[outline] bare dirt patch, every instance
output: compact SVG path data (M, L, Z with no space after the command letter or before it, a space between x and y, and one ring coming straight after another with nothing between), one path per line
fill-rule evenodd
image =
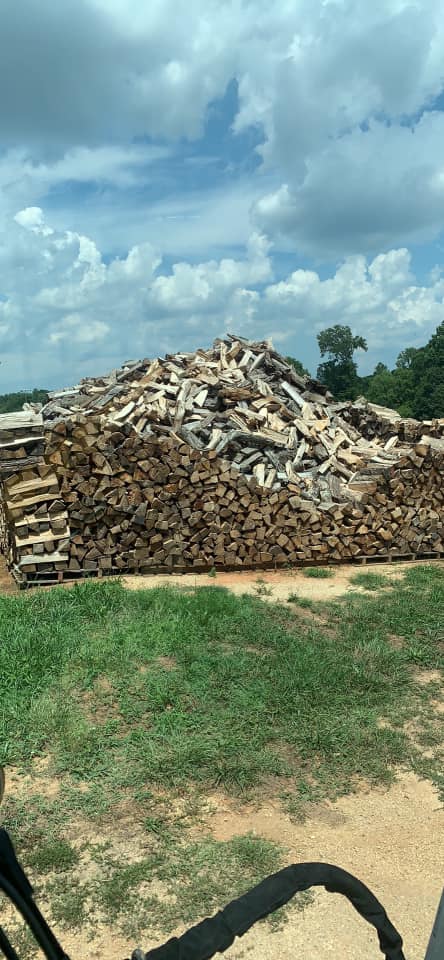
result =
M406 772L391 789L375 788L336 801L314 805L307 820L300 824L292 822L277 802L270 801L259 807L241 806L219 793L210 798L214 810L209 821L215 837L222 840L250 831L282 844L288 849L288 862L323 861L337 864L355 874L367 884L381 900L404 938L406 956L411 960L423 959L443 883L442 868L444 853L444 811L434 786ZM379 954L376 935L342 898L316 891L313 903L301 914L292 915L283 930L272 936L265 927L258 926L229 951L232 959L247 956L286 960L297 956L304 958L342 957L348 959L374 960Z
M0 595L11 595L20 593L18 587L8 570L5 559L0 553Z
M324 861L337 864L357 875L376 893L404 938L407 960L423 960L443 882L442 865L444 858L444 810L434 787L411 773L402 773L397 783L389 788L363 788L354 795L311 805L305 822L295 822L283 809L278 798L269 797L261 802L244 803L217 790L206 797L206 814L200 827L222 842L250 833L280 844L286 850L286 862ZM379 955L376 935L341 897L316 890L313 902L301 913L295 910L282 928L273 933L267 925L258 925L231 948L227 955L232 960L263 957L267 960L292 960L295 955L303 960L341 957L345 960L374 960ZM66 825L66 838L80 848L86 843L92 847L108 842L112 853L126 863L133 863L142 858L150 842L138 823L139 812L126 801L114 809L112 820L95 825L80 818ZM112 960L122 960L136 946L101 922L96 922L93 939L80 927L73 933L53 927L67 953L84 960L101 950ZM8 771L8 794L22 794L26 789L41 791L43 768L37 779L23 778L15 771ZM86 850L82 857L82 871L89 876L95 874L97 867ZM145 950L157 945L147 936L139 938ZM173 932L180 934L184 928L180 926Z
M175 658L170 656L159 656L156 661L157 664L162 667L165 671L170 672L174 670L177 666L177 662Z
M17 768L9 766L5 772L5 791L7 796L16 796L24 798L37 794L52 801L59 794L61 787L61 781L56 777L50 776L47 772L49 763L47 757L39 757L34 759L32 772L24 774Z
M125 576L122 581L127 588L136 590L164 586L176 586L187 589L202 587L223 587L238 595L246 593L258 596L269 602L287 602L290 595L295 593L301 597L316 601L326 601L342 596L352 590L364 594L368 593L364 588L355 586L350 581L358 571L373 571L395 581L400 578L409 567L415 565L424 565L421 561L408 563L381 563L365 566L351 564L332 567L333 576L329 578L316 578L306 577L302 569L271 571L260 571L218 572L215 577L203 574ZM433 564L444 565L443 561L437 560ZM270 592L262 593L262 587L268 588Z
M414 674L415 681L422 686L428 686L429 684L442 683L442 677L440 671L435 669L429 670L422 670L416 670Z

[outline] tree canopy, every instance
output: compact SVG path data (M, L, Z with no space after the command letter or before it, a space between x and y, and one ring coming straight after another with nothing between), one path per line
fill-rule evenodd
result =
M48 394L47 390L35 388L31 391L20 391L8 393L0 396L0 414L15 412L20 410L25 402L35 402L45 403L48 398Z
M349 326L337 324L320 332L317 336L321 357L327 355L328 359L318 366L317 375L319 380L326 385L333 395L338 399L355 399L359 392L359 380L356 363L353 358L356 349L368 350L366 340L360 336L354 336Z
M353 335L349 327L339 325L322 331L318 336L321 357L328 353L329 359L318 367L318 377L326 384L337 399L354 399L361 394L371 402L396 409L402 416L421 420L444 416L444 321L439 326L426 345L419 348L407 347L400 352L393 371L379 361L372 375L359 377L353 356L356 349L368 349L364 338Z
M298 374L303 377L309 377L310 373L306 367L302 363L300 360L288 356L285 358L288 363L292 365L296 372Z

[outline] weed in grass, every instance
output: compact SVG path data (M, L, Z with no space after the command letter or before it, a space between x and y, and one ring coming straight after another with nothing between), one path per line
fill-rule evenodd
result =
M283 865L283 850L275 844L256 836L247 835L225 842L217 841L210 837L195 841L178 836L174 844L160 840L156 852L132 864L123 864L111 856L101 858L100 878L95 881L97 904L105 922L111 922L127 935L137 936L142 928L167 933L175 926L195 921L199 918L220 908L235 896L243 892Z
M389 578L383 575L371 572L360 572L350 578L350 583L356 586L359 586L369 591L374 591L391 585L391 582Z
M8 936L18 956L27 960L35 960L36 954L36 942L31 930L22 918L18 919L14 918L8 925Z
M88 921L94 923L91 914L92 907L91 900L94 892L90 883L80 881L73 875L61 882L58 878L47 882L45 889L45 896L49 899L51 906L51 915L54 921L63 929L74 929Z
M271 596L273 592L273 588L271 586L267 585L265 581L261 578L257 578L256 581L255 591L258 596Z
M303 571L304 576L310 578L317 578L321 579L334 577L334 570L330 567L326 568L318 567L305 567Z
M289 603L293 603L297 605L302 608L312 609L314 605L312 601L308 598L302 597L295 593L293 593L288 596L287 601Z
M41 874L53 871L64 872L73 867L78 861L78 853L67 841L59 838L51 838L42 842L28 852L27 859L28 866Z

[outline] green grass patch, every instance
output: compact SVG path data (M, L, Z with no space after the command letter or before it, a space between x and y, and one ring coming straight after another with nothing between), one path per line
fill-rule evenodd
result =
M98 902L103 921L116 924L128 937L136 937L143 930L149 914L151 928L158 932L169 933L175 926L193 922L198 917L209 915L283 865L282 851L277 845L257 836L247 834L225 842L218 842L209 837L198 841L176 842L174 846L160 847L154 855L131 865L123 865L111 858L102 862L103 880L97 884Z
M19 853L59 924L73 927L94 916L133 934L139 929L165 933L179 923L197 920L286 861L285 852L257 837L240 837L222 844L206 834L204 824L199 841L190 829L202 816L201 799L216 787L237 794L265 789L285 795L286 807L299 816L308 802L339 795L361 781L389 782L398 764L407 764L443 787L443 734L432 704L442 688L438 681L420 686L417 673L444 670L444 570L437 566L409 567L394 589L373 596L350 593L340 600L319 605L292 594L290 606L265 603L258 597L237 597L216 586L185 593L172 587L129 592L118 582L87 583L73 587L0 598L0 760L33 771L33 789L21 800L7 796L4 819L16 842ZM97 836L110 837L125 801L140 837L140 856L128 858L100 843L81 849L72 840L70 830L75 822L95 825ZM49 755L45 777L57 777L61 784L58 796L39 795L34 758ZM297 612L298 604L323 615L318 625ZM417 731L415 746L403 727L413 717ZM95 866L91 876L82 868L88 856Z
M78 853L68 842L60 838L45 839L32 851L28 855L28 863L30 867L40 873L50 872L56 870L63 872L73 867L78 861Z
M55 770L114 792L129 785L134 789L150 783L174 789L191 782L240 790L251 788L265 776L292 774L292 767L273 744L284 741L293 748L295 768L313 758L332 769L376 777L403 754L401 741L377 731L376 717L391 701L390 683L408 684L407 667L394 649L372 642L372 655L356 653L354 639L344 638L341 646L283 607L274 609L253 597L238 598L219 588L203 588L188 596L170 588L129 593L119 583L89 584L1 600L0 621L6 641L0 653L2 712L0 738L6 761L20 763L50 749Z
M312 609L315 605L311 599L309 598L299 596L297 593L293 593L288 596L287 601L288 602L296 605L303 609Z
M335 573L334 569L331 567L326 568L320 567L305 567L302 572L305 577L322 579L334 577Z
M360 572L350 578L350 583L363 588L369 591L374 591L394 584L389 578L383 575L371 572Z

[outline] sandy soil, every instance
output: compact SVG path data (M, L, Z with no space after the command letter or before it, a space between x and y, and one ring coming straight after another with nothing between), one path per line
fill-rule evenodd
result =
M337 864L353 873L369 886L384 905L391 919L403 937L408 960L423 960L444 880L444 809L431 785L406 772L390 790L375 789L318 806L309 820L302 824L294 824L270 802L255 814L237 813L230 809L230 804L221 804L214 818L215 835L221 838L250 829L287 847L289 863L318 860ZM282 932L276 935L267 934L266 928L259 926L229 952L232 957L239 957L250 948L258 956L275 959L336 957L368 959L379 956L376 933L356 913L344 898L317 890L314 902L302 914L296 913Z
M331 566L332 576L327 578L315 578L306 576L302 569L270 571L245 571L218 573L213 578L207 574L191 574L177 575L171 574L123 576L122 580L126 587L133 590L175 585L184 588L208 586L224 587L239 595L246 593L257 595L270 602L286 601L291 592L315 601L329 600L343 595L351 588L363 593L368 592L361 588L351 585L350 581L358 572L369 572L383 575L396 581L410 566L422 565L426 562L436 565L444 566L444 560L416 561L400 563L374 563L366 565L349 564ZM19 594L18 588L7 570L4 559L0 556L0 594ZM61 585L69 588L70 583Z
M292 822L277 800L269 799L259 805L244 805L220 792L209 794L207 826L216 839L223 841L250 832L277 842L285 848L287 863L322 861L336 864L352 872L371 888L384 905L390 918L404 938L406 960L423 960L443 884L444 842L444 809L433 786L410 773L402 773L397 783L388 789L378 788L314 806L305 823ZM341 896L315 890L314 901L301 912L294 909L283 927L274 933L266 923L257 925L225 954L232 960L263 957L267 960L324 960L374 960L380 955L376 934ZM90 940L82 929L68 933L53 928L67 954L79 960L104 954L110 960L119 960L130 955L135 946L101 924L97 924L94 939ZM126 811L112 823L112 829L101 828L100 838L94 834L90 824L67 824L67 837L93 841L110 839L124 861L133 862L143 855L143 836ZM57 788L40 776L34 784L8 772L7 787L8 795L35 787L52 797ZM139 943L145 951L157 945L146 935ZM179 936L183 928L173 931Z
M383 575L396 581L411 565L423 565L424 561L407 563L381 563L365 565L340 565L331 567L332 576L327 578L306 577L302 569L271 571L244 571L224 573L218 573L213 577L203 574L126 576L122 580L129 589L143 589L165 585L176 585L183 588L210 586L224 587L239 595L246 593L257 595L268 601L286 601L292 592L315 601L329 600L342 595L351 589L350 581L359 572L368 572ZM444 560L430 561L444 567ZM353 590L368 593L361 588L353 586ZM268 588L267 593L262 593L263 587Z

